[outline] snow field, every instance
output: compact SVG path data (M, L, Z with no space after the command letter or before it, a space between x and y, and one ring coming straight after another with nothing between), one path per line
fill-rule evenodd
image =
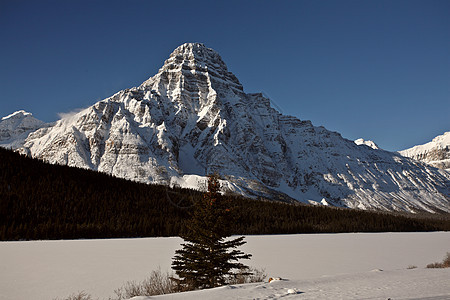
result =
M450 269L437 270L423 269L427 264L440 261L450 249L450 232L431 232L427 233L366 233L332 234L246 236L247 244L240 248L245 252L253 253L253 258L246 264L259 268L265 268L269 277L280 277L287 280L275 282L233 286L179 295L161 296L173 299L198 299L201 292L201 298L226 299L281 298L286 296L304 299L358 299L369 297L376 299L399 298L419 298L446 295L450 298ZM169 270L174 251L180 248L181 238L164 238L52 241L0 242L0 299L47 299L62 298L83 290L96 298L103 299L114 295L114 290L130 280L142 281L151 271L159 268L163 271ZM416 265L417 269L407 270L409 265Z
M450 299L450 286L448 282L450 275L450 269L417 269L413 270L404 270L369 272L344 275L338 275L307 280L289 280L267 283L228 286L207 290L153 297L134 297L133 300L162 299L182 300L215 299L219 300L232 299L307 299L311 300L338 299L412 299L445 300Z

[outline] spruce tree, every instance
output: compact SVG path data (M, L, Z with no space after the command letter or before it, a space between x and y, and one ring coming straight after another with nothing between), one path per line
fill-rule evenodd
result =
M232 220L232 210L227 200L219 194L220 186L217 175L210 175L208 179L208 189L202 198L196 201L194 205L194 210L190 221L187 225L188 229L186 234L181 235L185 243L182 244L182 249L176 251L172 263L172 267L178 276L177 281L181 290L187 290L217 287L226 284L227 280L236 275L236 271L240 271L240 274L251 275L244 272L249 268L238 261L241 259L249 259L252 254L246 254L235 248L245 244L244 237L229 239L231 235L230 227Z

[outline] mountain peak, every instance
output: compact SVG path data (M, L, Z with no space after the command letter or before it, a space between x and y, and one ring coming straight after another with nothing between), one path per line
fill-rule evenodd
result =
M20 110L0 119L0 146L7 148L17 148L22 146L29 133L30 133L46 125L45 123L33 117L32 114L23 110Z
M411 148L400 151L399 152L401 155L412 158L416 160L424 162L429 164L435 167L450 170L450 132L445 132L445 133L436 137L431 141L425 144L415 146Z
M196 71L206 71L211 70L211 71L219 74L224 73L229 73L226 65L219 54L219 53L212 49L207 47L201 43L186 43L176 48L171 54L168 60L166 60L165 65L169 64L169 65L173 64L189 66L192 70L193 67Z
M142 87L147 87L152 86L156 83L167 80L176 83L174 86L187 85L193 86L194 85L213 85L214 90L220 86L225 87L230 87L241 92L243 91L243 87L235 75L230 72L218 52L208 47L201 43L186 43L177 47L171 54L157 74L143 83Z
M188 51L192 52L194 50L200 50L208 49L213 50L211 49L206 47L203 43L193 42L187 42L177 47L173 52L179 52Z
M220 55L214 50L210 48L208 48L202 43L184 43L176 48L171 54L170 57L181 55L185 58L187 59L206 60L211 58L215 58L219 57L220 59Z
M6 120L12 118L19 118L27 116L32 116L32 114L23 110L19 110L7 116L3 117L2 117L1 121Z

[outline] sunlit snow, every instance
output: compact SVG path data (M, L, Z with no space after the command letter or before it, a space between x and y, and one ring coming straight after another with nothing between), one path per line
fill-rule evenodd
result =
M446 296L438 299L450 299L450 269L434 270L423 268L429 263L440 261L450 249L450 232L432 232L428 233L374 233L248 236L242 250L254 254L248 265L265 269L269 277L279 277L284 279L276 282L231 286L185 294L161 296L170 299L279 299L288 295L300 299L398 299ZM166 238L57 241L0 242L0 299L38 299L64 298L81 290L91 294L94 299L104 299L114 295L114 290L129 280L141 281L154 270L160 267L162 271L169 270L174 251L180 248L181 238ZM290 288L298 293L289 293ZM407 269L414 265L417 269Z

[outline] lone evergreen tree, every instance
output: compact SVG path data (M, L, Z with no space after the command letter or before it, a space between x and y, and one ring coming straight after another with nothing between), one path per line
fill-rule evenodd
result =
M194 205L194 211L191 219L188 225L188 229L186 234L181 235L185 242L182 249L176 251L173 259L172 266L179 278L177 280L181 290L199 289L216 287L226 284L227 280L236 275L235 271L240 271L239 275L252 275L244 272L249 268L243 264L239 262L239 259L249 259L252 254L244 254L241 250L234 249L245 244L244 237L232 239L226 239L231 235L230 226L232 221L230 204L219 194L220 186L217 175L210 175L208 179L208 189L201 200L198 200Z

